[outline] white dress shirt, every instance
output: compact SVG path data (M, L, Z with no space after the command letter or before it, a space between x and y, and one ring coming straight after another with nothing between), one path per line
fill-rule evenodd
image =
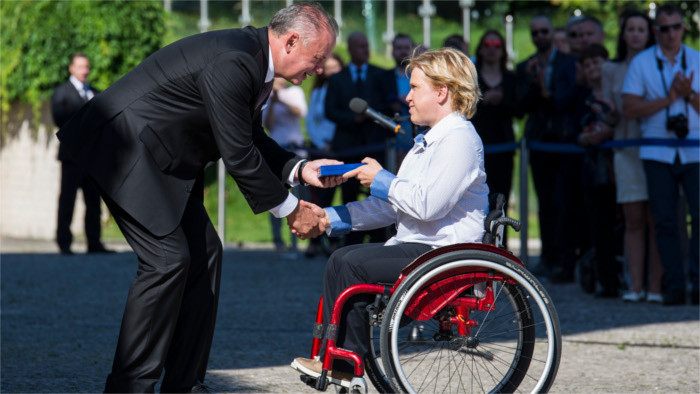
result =
M482 142L472 124L455 111L441 120L425 136L419 135L403 162L396 176L382 169L374 179L371 186L371 195L365 200L327 209L331 224L330 235L341 235L352 230L365 230L378 228L395 223L398 234L387 241L386 245L411 242L430 245L434 248L463 242L481 242L484 232L484 220L488 210L488 189L484 167L484 151Z
M645 100L653 100L666 97L676 72L682 72L688 77L694 72L692 88L695 92L700 92L700 56L697 51L683 45L676 56L673 66L661 52L657 44L634 56L629 67L622 91L623 94L630 94L642 97ZM641 146L639 155L641 159L658 161L664 163L673 164L677 153L682 164L700 162L700 147ZM663 109L647 117L640 118L640 124L643 138L677 139L675 133L666 129L667 111ZM700 137L699 115L692 106L683 99L679 98L669 106L669 116L684 114L688 117L689 134L686 139L696 139ZM657 58L662 61L662 72L658 69ZM683 54L685 54L686 69L682 70ZM663 81L667 85L665 90Z
M78 92L81 97L87 101L91 100L95 96L94 92L90 89L85 90L85 84L81 82L75 77L72 74L69 78L69 80Z

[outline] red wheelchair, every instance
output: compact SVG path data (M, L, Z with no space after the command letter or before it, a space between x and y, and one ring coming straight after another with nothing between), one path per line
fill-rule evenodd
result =
M510 226L519 231L521 223L504 215L504 197L492 198L492 208L485 222L486 233L482 243L455 244L430 251L419 257L404 269L394 284L362 284L349 287L337 298L328 327L324 332L322 318L322 298L319 303L310 358L318 358L323 340L326 344L321 377L302 375L301 380L320 391L325 391L330 383L342 386L338 390L358 393L367 391L366 375L378 392L546 392L551 386L557 373L561 352L561 335L558 317L551 299L541 283L527 270L519 259L504 249L502 243L505 226ZM360 293L376 295L375 302L367 307L369 318L370 355L363 359L358 354L335 346L335 329L340 323L344 303L353 296ZM349 381L330 378L329 373L334 359L347 360L354 364L354 377Z

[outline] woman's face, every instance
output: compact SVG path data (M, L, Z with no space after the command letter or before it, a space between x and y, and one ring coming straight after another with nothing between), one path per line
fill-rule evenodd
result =
M427 126L431 127L438 121L436 112L438 105L438 96L439 90L433 87L423 71L419 68L414 68L411 73L410 84L411 89L407 95L406 100L409 106L409 111L412 123L422 126Z
M330 57L325 61L324 68L324 76L329 77L341 71L341 65L339 61L332 57Z
M601 74L602 66L605 61L605 59L601 57L594 57L592 58L588 58L583 61L582 66L583 72L585 77L587 81L590 85L594 85L601 80Z
M640 51L644 49L650 33L645 19L641 17L630 17L627 21L623 34L623 38L629 50L636 51Z
M482 43L480 51L480 55L484 60L485 62L492 63L496 63L500 62L503 52L503 48L504 42L502 42L498 35L492 34L488 34L484 39Z

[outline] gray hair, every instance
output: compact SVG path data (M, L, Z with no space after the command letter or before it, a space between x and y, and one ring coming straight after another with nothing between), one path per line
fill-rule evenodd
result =
M317 37L319 32L325 28L328 32L332 32L335 38L339 33L338 24L334 19L319 3L313 2L299 2L282 9L273 16L268 26L276 35L281 35L287 33L290 29L299 32L302 45L307 46L309 40Z

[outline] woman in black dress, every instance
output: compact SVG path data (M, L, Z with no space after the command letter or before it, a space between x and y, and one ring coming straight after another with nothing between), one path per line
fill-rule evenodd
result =
M498 31L489 30L481 37L476 52L476 67L478 75L478 81L482 94L482 99L478 104L476 114L471 120L481 138L486 150L485 167L489 189L490 193L503 193L508 201L512 185L513 161L514 151L498 152L494 153L490 146L497 144L514 142L513 117L517 115L517 108L515 96L515 74L506 68L507 54L503 37Z

